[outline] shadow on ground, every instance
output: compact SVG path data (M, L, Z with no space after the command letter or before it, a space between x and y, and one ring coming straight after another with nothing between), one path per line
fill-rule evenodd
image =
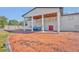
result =
M18 29L14 30L4 30L11 33L16 33L25 34L34 33L30 31L32 30L25 30L25 31L22 29Z

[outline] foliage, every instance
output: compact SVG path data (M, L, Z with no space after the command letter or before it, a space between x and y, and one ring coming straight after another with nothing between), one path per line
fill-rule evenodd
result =
M0 32L0 52L3 52L8 51L6 44L7 42L6 41L9 34L8 32Z
M23 25L23 21L21 21L20 20L19 25Z
M14 20L9 20L9 25L18 25L19 23L17 20L13 19Z
M8 23L7 18L4 16L0 16L0 27L4 28L6 24L7 26Z

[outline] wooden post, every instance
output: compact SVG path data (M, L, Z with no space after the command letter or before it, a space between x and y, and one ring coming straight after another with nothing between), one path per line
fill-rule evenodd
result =
M23 21L24 25L24 32L25 30L25 16L24 19L24 23Z
M42 14L42 30L44 33L44 16Z
M32 23L32 32L33 30L33 17L31 17Z
M57 31L59 34L60 30L60 12L57 12Z

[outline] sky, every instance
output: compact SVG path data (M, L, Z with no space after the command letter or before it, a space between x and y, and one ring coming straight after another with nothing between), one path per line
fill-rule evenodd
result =
M0 16L5 16L10 20L14 19L18 20L22 20L22 17L21 16L25 13L31 10L33 7L0 7ZM65 13L63 14L74 13L79 13L79 7L65 7L63 11Z
M0 7L0 16L5 16L10 20L14 19L18 20L22 20L22 15L32 9L32 7Z

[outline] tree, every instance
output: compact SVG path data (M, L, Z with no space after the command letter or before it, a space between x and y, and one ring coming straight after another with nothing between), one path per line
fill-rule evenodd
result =
M17 20L13 19L14 20L9 20L9 25L18 25L19 24Z
M19 25L24 26L24 21L20 21L19 24ZM27 22L25 20L25 26L27 26Z
M8 23L7 18L4 16L0 16L0 27L4 28L6 24L7 26Z
M23 25L23 21L19 21L19 25L23 26L21 25Z

